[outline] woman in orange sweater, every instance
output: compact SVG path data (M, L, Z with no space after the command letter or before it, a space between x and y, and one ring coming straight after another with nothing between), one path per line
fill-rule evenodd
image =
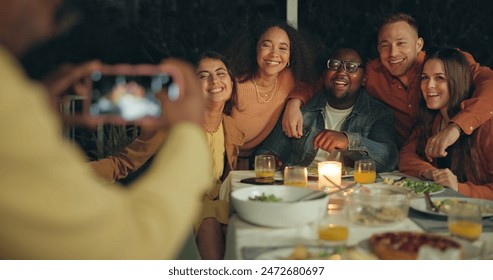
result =
M249 160L255 149L270 133L281 115L286 103L289 98L295 98L304 103L310 98L313 93L311 86L316 76L313 69L313 59L305 43L297 30L284 22L268 22L255 26L251 32L247 32L232 45L227 56L231 62L233 71L238 77L237 89L238 93L236 106L232 109L232 117L237 125L246 135L246 142L240 149L238 169L250 169ZM299 111L299 105L295 108Z
M422 98L416 126L411 136L400 152L399 170L405 173L430 180L455 190L467 196L493 200L493 141L493 120L488 120L470 135L462 134L457 142L448 148L446 157L430 159L425 156L425 149L428 138L447 126L450 121L461 109L461 104L472 96L472 76L470 68L466 59L462 53L455 49L444 48L434 51L428 51L421 76L421 86Z

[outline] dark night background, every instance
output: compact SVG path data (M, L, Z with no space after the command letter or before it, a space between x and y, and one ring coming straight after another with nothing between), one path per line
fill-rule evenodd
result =
M172 56L189 59L206 49L223 52L244 29L259 18L269 18L286 19L286 0L79 0L71 0L81 13L79 23L64 35L35 49L24 58L23 63L32 78L40 78L62 62L76 63L91 59L99 59L106 63L157 63L165 57ZM390 12L406 12L415 17L419 24L420 34L425 39L425 46L445 44L468 51L483 65L493 66L493 56L491 52L493 44L493 1L483 0L298 0L298 20L299 30L307 35L317 56L321 72L327 58L327 52L340 47L357 48L366 59L377 58L376 43L376 33L380 17ZM97 159L116 153L139 133L134 128L105 126L104 130L88 132L83 130L71 131L70 137L75 139L87 154L89 159ZM101 131L104 135L102 142Z
M187 59L206 49L222 51L232 42L239 32L256 19L271 17L285 19L286 0L86 0L72 0L83 15L77 26L64 35L34 50L24 59L24 63L30 74L37 79L62 62L77 62L97 58L109 63L123 62L136 63L158 63L163 57L174 56ZM317 52L321 58L325 57L325 51L344 46L357 48L367 59L376 58L376 30L380 16L389 12L403 11L410 14L417 19L420 29L420 34L425 40L425 48L433 44L445 44L458 47L471 53L481 64L493 66L493 57L490 52L493 45L493 2L484 0L299 0L298 17L299 30L309 35Z

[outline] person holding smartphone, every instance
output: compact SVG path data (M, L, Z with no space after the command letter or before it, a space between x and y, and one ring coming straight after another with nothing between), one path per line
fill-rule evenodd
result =
M202 198L203 203L201 213L194 226L198 251L202 259L222 259L225 251L225 237L229 216L229 202L219 199L219 190L222 180L227 177L229 171L236 168L237 160L237 152L244 141L245 135L236 125L230 114L237 98L236 93L236 86L234 76L225 57L215 52L207 51L199 55L196 63L196 74L201 84L202 92L206 99L205 120L203 126L213 159L212 161L214 176L216 183L211 185ZM89 163L99 175L106 180L111 181L122 179L143 166L159 149L166 141L166 134L160 131L145 131L118 154Z
M62 137L60 121L49 105L46 92L48 88L53 96L86 78L101 65L97 63L89 63L60 71L58 78L51 79L46 88L28 78L20 67L19 59L32 47L59 32L58 26L64 21L64 1L58 0L0 0L0 129L3 136L0 141L0 219L3 228L0 237L1 256L5 259L170 259L174 257L185 239L200 206L200 197L212 182L212 168L209 148L202 127L204 115L204 98L192 66L180 60L168 59L162 63L162 68L174 78L180 89L180 96L175 102L160 96L169 137L157 155L150 170L127 189L106 185L88 166L80 150Z

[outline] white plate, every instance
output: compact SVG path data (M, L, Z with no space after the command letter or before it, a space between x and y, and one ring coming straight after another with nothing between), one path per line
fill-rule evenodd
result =
M410 201L410 207L418 211L429 214L438 216L442 216L446 217L447 215L446 213L440 212L435 212L427 209L426 206L425 200L422 198L417 198ZM431 197L432 201L439 201L447 199L456 199L460 201L464 201L480 205L488 205L493 208L493 201L472 198L452 197L437 197L435 198ZM482 217L489 217L493 216L493 213L483 213Z
M254 259L258 260L284 260L288 258L295 250L295 246L291 247L287 247L274 249L260 254ZM315 257L309 259L324 259L324 257L316 258L319 256L326 256L324 255L330 256L336 252L336 247L325 247L309 246L305 246L309 253Z
M478 247L473 246L470 242L447 236L448 237L453 240L456 241L462 245L464 252L464 258L462 259L466 260L479 259L480 255L480 251ZM358 243L358 247L370 253L371 253L371 251L369 243L369 238L363 240Z

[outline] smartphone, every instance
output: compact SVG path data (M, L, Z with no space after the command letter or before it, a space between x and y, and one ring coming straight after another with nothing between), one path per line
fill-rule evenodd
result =
M164 71L160 65L142 64L131 65L125 64L108 65L104 63L98 71L93 72L76 83L63 94L54 98L53 102L58 106L65 126L83 126L94 128L103 123L109 123L117 125L128 125L161 126L166 123L160 102L164 98L174 101L180 98L180 89L171 76Z
M89 112L92 117L101 117L101 116L124 120L126 122L133 122L145 118L158 118L162 115L160 102L156 95L165 89L169 99L174 100L178 98L179 94L179 89L168 74L162 73L132 75L122 74L114 74L108 75L98 71L92 73L91 78L92 82L91 101Z

